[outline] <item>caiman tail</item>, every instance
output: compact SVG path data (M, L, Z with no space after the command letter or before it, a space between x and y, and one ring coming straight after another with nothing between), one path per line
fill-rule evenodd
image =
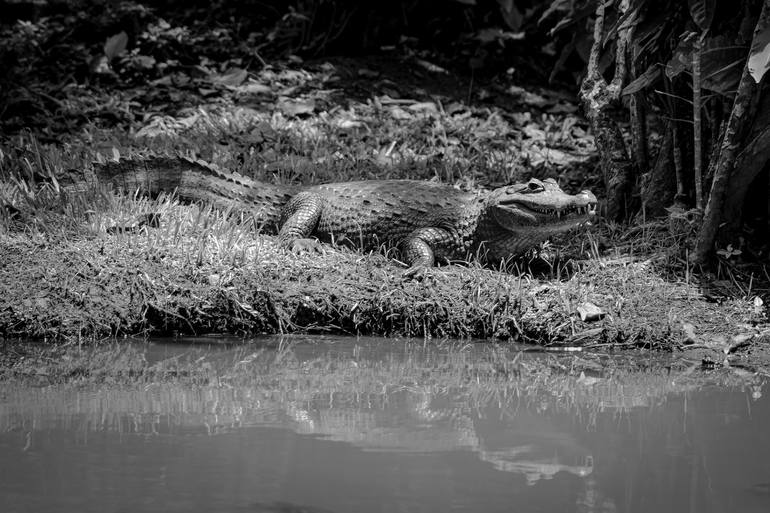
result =
M226 211L252 213L264 224L277 224L280 219L281 210L295 193L293 188L268 184L248 178L236 173L225 172L208 163L181 157L156 157L138 159L124 159L94 165L94 177L98 183L109 184L128 193L137 191L154 196L160 193L175 193L181 200L207 203Z

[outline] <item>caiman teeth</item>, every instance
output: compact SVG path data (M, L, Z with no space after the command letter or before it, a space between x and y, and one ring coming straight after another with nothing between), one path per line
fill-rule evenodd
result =
M559 219L564 216L575 213L582 215L586 215L595 209L595 204L587 204L589 205L581 206L568 207L561 209L552 209L535 207L531 206L526 208L532 211Z

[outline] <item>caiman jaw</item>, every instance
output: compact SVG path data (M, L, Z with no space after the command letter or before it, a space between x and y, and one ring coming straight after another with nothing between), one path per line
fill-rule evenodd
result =
M523 213L528 213L537 219L546 221L556 219L557 221L563 218L585 217L589 217L595 215L596 203L590 203L583 205L578 205L568 206L561 208L549 208L527 205L519 203L513 206ZM507 206L501 205L501 208L506 208Z
M575 195L570 195L564 192L552 178L542 181L533 178L526 184L519 184L500 189L493 206L493 215L502 228L514 232L529 231L536 230L544 235L548 235L568 230L585 222L595 215L596 207L596 197L588 190Z

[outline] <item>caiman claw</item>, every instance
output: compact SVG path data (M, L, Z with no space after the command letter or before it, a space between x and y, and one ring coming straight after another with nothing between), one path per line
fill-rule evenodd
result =
M406 281L407 280L411 280L422 281L433 278L435 268L426 266L421 264L417 264L411 266L402 273L402 279Z

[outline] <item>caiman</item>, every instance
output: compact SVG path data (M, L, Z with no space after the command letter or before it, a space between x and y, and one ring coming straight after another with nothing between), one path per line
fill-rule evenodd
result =
M94 178L129 192L139 190L146 193L175 192L182 200L208 202L219 208L234 212L251 213L267 232L277 233L282 245L292 249L303 249L315 243L314 237L321 241L350 245L366 250L397 247L403 261L411 267L406 273L413 273L439 262L465 259L475 253L491 263L524 253L549 237L584 224L595 212L596 198L589 190L573 195L565 193L553 179L535 179L479 193L464 192L451 186L426 181L404 180L377 180L342 182L308 186L272 185L221 170L205 162L179 157L148 157L121 160L94 165Z

